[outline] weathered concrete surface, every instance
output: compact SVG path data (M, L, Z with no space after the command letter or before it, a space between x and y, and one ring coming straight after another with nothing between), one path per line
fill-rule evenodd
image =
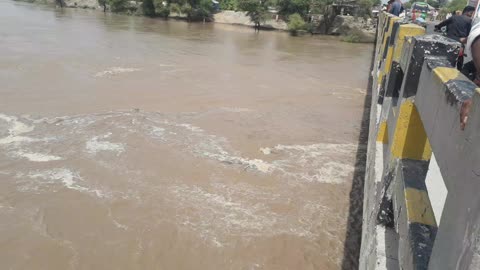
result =
M428 269L432 270L469 269L480 269L480 165L480 148L478 144L480 137L480 90L470 81L453 68L458 54L459 44L443 37L435 35L408 38L402 49L402 56L391 69L385 68L391 53L389 45L397 43L391 38L395 36L394 22L397 18L382 13L379 22L378 40L375 55L375 66L372 72L377 90L383 89L385 78L392 84L387 83L387 96L382 105L376 106L376 114L372 114L371 124L378 129L370 133L373 138L369 138L365 190L364 227L360 269L378 269L379 259L384 254L380 251L382 245L374 218L375 214L384 211L380 202L384 202L381 197L389 198L388 181L392 180L395 190L393 194L395 230L398 234L398 263L401 269ZM470 102L473 104L468 116L466 130L461 129L460 114ZM404 74L399 94L397 77L401 77L400 69ZM434 160L429 164L432 149L435 154ZM391 244L397 240L391 239L386 241Z
M399 264L401 269L427 269L428 263L437 229L424 181L428 168L428 162L415 160L405 159L398 162L395 175L395 188L394 203L396 226L399 236Z
M217 23L232 24L237 25L254 26L254 24L246 14L245 12L229 11L221 11L221 12L214 14L214 21ZM286 21L280 20L271 19L263 23L261 27L279 30L286 30L288 29Z
M362 234L362 241L360 254L359 269L371 270L374 269L385 269L396 270L395 266L398 266L396 246L396 234L394 230L386 228L377 224L377 218L379 210L379 199L381 192L381 187L384 161L383 157L387 145L381 142L377 142L377 134L380 123L381 111L381 106L374 102L372 102L370 110L370 122L367 155L367 160L365 177ZM377 74L376 69L379 58L379 54L381 41L377 39L377 44L374 54L374 60L372 74L372 101L377 100L378 94L377 83L375 79ZM383 28L384 18L380 18L379 33Z
M480 122L480 111L478 107L480 97L475 85L469 81L455 69L434 65L431 60L426 60L420 80L422 90L417 95L420 113L425 124L425 128L428 135L444 180L448 193L442 215L440 227L436 238L429 269L480 269L478 258L480 252L478 248L480 239L480 200L478 194L480 187L480 176L478 168L480 161L480 149L478 145ZM461 131L459 117L461 108L464 102L468 100L473 96L473 105L469 115L469 120L465 131Z
M460 47L459 43L445 37L438 35L424 35L426 36L412 37L410 42L404 47L411 52L406 53L411 56L404 61L406 62L400 61L401 67L406 75L402 85L401 96L406 97L414 96L416 92L425 55L426 56L445 56L449 62L453 65L456 61ZM408 66L402 66L402 64L408 64Z

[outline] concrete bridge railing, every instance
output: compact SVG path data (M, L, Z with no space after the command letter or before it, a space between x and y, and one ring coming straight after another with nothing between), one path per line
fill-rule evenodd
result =
M372 100L365 186L364 213L360 269L480 269L480 90L454 68L460 47L459 43L439 35L425 35L425 28L412 24L404 23L397 17L385 13L380 15L379 20L372 75ZM460 112L467 101L473 102L465 129L461 129Z

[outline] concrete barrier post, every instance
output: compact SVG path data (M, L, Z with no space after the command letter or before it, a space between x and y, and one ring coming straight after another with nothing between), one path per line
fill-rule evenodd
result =
M421 118L415 103L417 92L423 91L418 84L425 56L432 55L441 55L445 60L446 64L450 66L455 63L458 52L459 44L439 36L426 35L410 37L404 44L405 48L398 48L397 55L402 51L403 55L398 60L398 69L405 70L401 86L396 85L387 85L391 90L383 104L381 117L382 121L386 119L384 140L389 142L389 151L385 151L380 210L379 222L388 225L394 224L399 237L399 250L398 254L400 267L404 269L426 269L429 259L437 229L425 184L425 179L432 150ZM407 59L402 62L401 58ZM392 127L391 132L388 127ZM422 246L421 250L417 246Z
M387 56L386 63L385 67L389 67L384 73L386 77L385 82L383 89L385 97L393 97L398 98L401 85L402 84L404 71L400 68L400 60L403 47L405 40L406 36L417 36L425 34L425 30L424 28L414 24L402 24L397 23L393 26L399 30L394 30L396 34L393 47L391 51ZM382 95L379 99L380 103L380 98L384 98Z
M380 119L380 123L378 137L378 141L384 142L384 144L388 142L388 135L387 118L391 103L391 98L398 98L398 93L402 83L404 73L399 63L402 58L402 55L404 44L409 42L405 37L412 36L417 36L425 33L425 28L412 24L401 24L397 21L394 25L395 38L392 39L391 46L386 56L385 67L390 67L379 74L389 79L382 79L386 83L380 86L379 96L378 100L380 104L383 104ZM405 54L403 58L408 58L408 54Z
M480 269L480 196L477 196L480 192L480 147L478 143L480 139L480 93L476 86L454 68L438 65L439 59L428 59L423 68L427 72L421 74L420 81L421 90L417 94L417 100L418 108L437 160L443 180L447 188L448 192L430 260L429 269ZM473 104L465 131L461 130L459 117L461 108L466 101L473 99Z
M460 45L459 43L439 35L425 35L423 36L413 36L408 38L402 49L402 54L400 58L399 66L404 74L402 82L399 91L399 97L397 98L392 95L391 101L388 102L382 111L382 120L386 119L387 127L396 127L399 116L400 105L405 102L415 103L415 97L419 88L419 80L425 57L432 56L444 57L448 63L452 66L454 65L458 56ZM393 140L394 130L388 133L388 140ZM387 156L385 162L390 162L391 158Z
M380 46L380 49L377 56L377 60L375 64L375 69L377 70L376 79L374 86L372 90L379 91L379 87L382 83L384 71L386 65L385 60L390 47L391 39L394 40L394 37L392 36L394 28L394 24L400 20L400 18L389 15L387 19L384 32ZM393 45L393 40L392 43Z
M379 60L379 56L381 48L381 44L383 43L383 38L385 34L386 28L387 24L388 26L388 22L389 16L385 13L381 13L380 15L379 22L377 28L377 38L375 47L374 60L374 65L373 69L375 70L378 66L377 61Z
M480 269L480 177L480 90L454 68L460 46L457 42L438 35L422 35L423 30L416 26L399 23L397 17L383 13L379 19L373 71L371 119L367 156L364 209L360 269L388 269L397 267L401 269L449 269ZM448 195L435 189L427 191L425 181L432 152L442 175L437 173L431 174L435 179L441 177L445 184ZM465 131L460 129L460 111L473 99L473 104ZM444 207L437 212L441 217L435 215L430 202L431 198L437 199L435 206L436 211L445 202ZM383 105L376 104L380 89L383 96ZM430 198L429 191L436 195Z

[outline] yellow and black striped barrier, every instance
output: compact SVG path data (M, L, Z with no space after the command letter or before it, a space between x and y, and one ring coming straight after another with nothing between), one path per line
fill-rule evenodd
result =
M372 230L371 226L381 226L394 231L397 236L388 238L397 243L384 243L398 246L395 263L401 269L480 269L480 199L480 105L480 89L454 68L460 47L460 43L439 35L425 35L425 30L417 25L405 23L397 17L384 13L379 16L372 74L372 89L371 126L367 157L367 168L365 184L364 221L360 269L384 269L379 264L392 262L386 250L380 251L382 230ZM438 192L427 188L426 181L428 177L432 154L441 172L439 181L445 184L447 192L442 211L434 211L429 192ZM469 111L467 126L463 131L460 122L460 114Z

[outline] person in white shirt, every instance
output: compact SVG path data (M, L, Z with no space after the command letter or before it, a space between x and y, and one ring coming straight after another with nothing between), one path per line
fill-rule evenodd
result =
M466 54L470 60L472 61L466 64L472 67L472 76L471 78L476 85L480 87L480 20L475 20L472 27L468 37L465 49ZM460 115L461 129L463 130L467 124L469 111L472 105L472 101L471 99L464 102L461 108ZM462 73L464 73L462 69Z

